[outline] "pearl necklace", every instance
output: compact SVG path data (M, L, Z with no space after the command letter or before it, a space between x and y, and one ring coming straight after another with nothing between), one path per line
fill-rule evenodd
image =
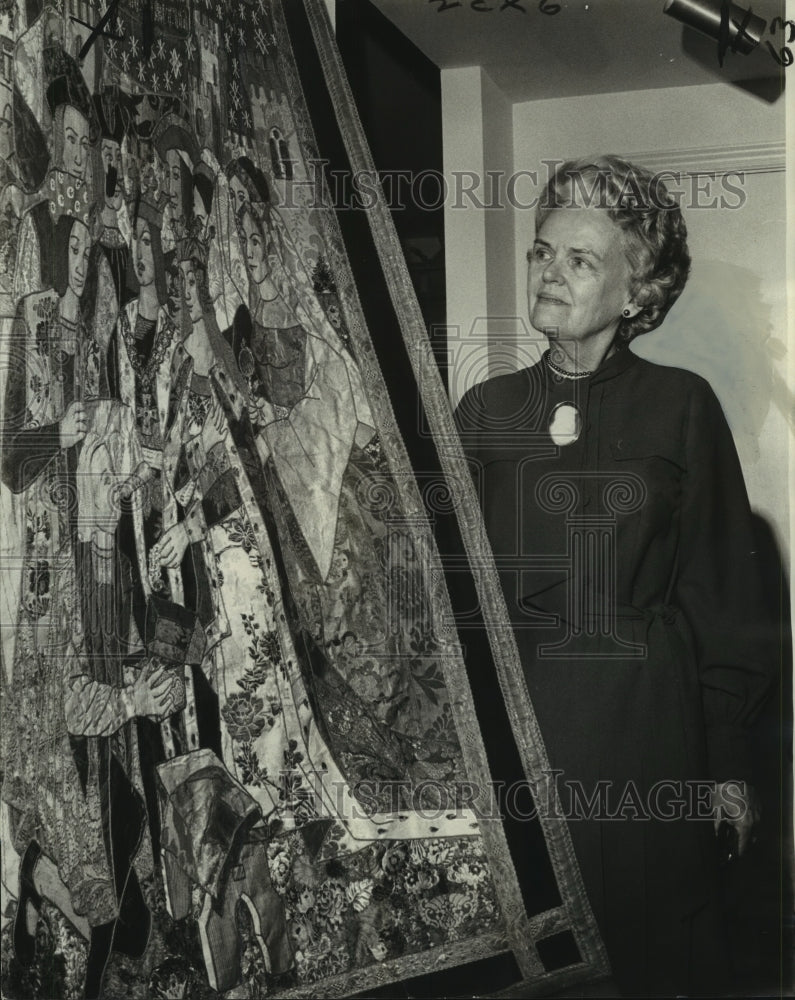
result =
M575 380L588 377L594 373L591 370L578 372L571 372L561 368L552 361L550 353L548 349L544 354L544 359L547 365L552 372L559 377L566 379Z

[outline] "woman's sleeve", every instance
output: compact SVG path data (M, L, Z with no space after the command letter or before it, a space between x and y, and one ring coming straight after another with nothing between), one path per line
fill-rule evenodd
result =
M78 672L71 675L68 679L65 703L65 710L67 729L72 735L87 736L109 736L116 732L136 714L132 690L132 686L116 687L91 679L87 674Z
M14 322L12 338L13 346L6 386L2 435L2 480L12 492L19 493L32 484L60 450L60 430L58 422L36 427L25 427L28 417L27 387L30 374L27 363L28 352L25 322L19 314Z
M190 495L191 499L185 504L185 521L191 541L199 541L206 530L219 523L239 508L243 503L228 453L227 441L216 442L208 452L204 450L201 440L197 438L193 441L194 451L189 464L194 467L193 480L195 488Z
M746 735L767 695L777 668L779 638L774 613L765 600L764 580L753 518L734 442L718 400L707 384L700 380L691 398L686 436L687 470L683 482L679 563L676 597L695 633L705 722L710 776L717 781L752 779Z
M184 521L190 540L195 543L201 539L208 529L221 522L241 506L242 499L228 449L233 443L231 433L221 436L209 430L210 422L208 417L202 433L182 445L174 477L173 490L178 503L184 512ZM229 420L229 413L225 411L225 419ZM218 394L212 398L217 402Z
M79 641L70 643L67 653L63 658L64 682L64 713L68 732L75 736L109 736L116 732L136 714L132 686L115 685L96 680L91 674L85 648ZM99 593L93 593L90 598L101 600Z
M40 290L41 268L41 253L38 236L30 209L23 216L19 231L14 275L13 294L15 301L19 301L29 294Z
M285 418L275 420L261 429L283 488L287 496L299 527L324 579L330 570L336 532L341 484L355 438L358 422L345 360L318 337L308 337L306 388L304 394Z

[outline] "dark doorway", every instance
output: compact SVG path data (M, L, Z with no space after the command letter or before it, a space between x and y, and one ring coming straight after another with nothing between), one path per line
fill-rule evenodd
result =
M438 192L439 186L426 176L426 181L417 183L418 178L429 171L442 175L442 122L440 70L368 0L336 0L336 39L377 170L378 169L419 303L442 375L446 384L446 342L444 326L446 319L444 253L444 209Z

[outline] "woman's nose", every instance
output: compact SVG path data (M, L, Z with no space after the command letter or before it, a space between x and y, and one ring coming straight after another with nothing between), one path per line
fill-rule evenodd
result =
M560 267L556 260L550 260L543 269L542 274L542 281L549 283L559 281L561 276Z

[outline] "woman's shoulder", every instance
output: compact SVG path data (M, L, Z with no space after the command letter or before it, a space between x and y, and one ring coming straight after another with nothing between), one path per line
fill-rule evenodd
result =
M659 434L662 428L678 427L682 442L694 434L701 435L724 432L727 422L723 407L718 396L707 378L689 369L660 364L639 358L633 366L633 389L625 401L627 409L633 411L638 431L653 426Z
M669 394L669 399L673 400L677 396L687 399L710 399L716 397L708 379L691 370L677 366L660 364L637 356L636 362L632 367L637 382L645 389L653 387L658 391L662 390Z
M523 409L528 400L536 397L535 388L543 377L543 369L538 364L483 380L468 389L461 398L456 408L456 418L459 423L463 420L470 421L484 417L498 419L514 416Z

